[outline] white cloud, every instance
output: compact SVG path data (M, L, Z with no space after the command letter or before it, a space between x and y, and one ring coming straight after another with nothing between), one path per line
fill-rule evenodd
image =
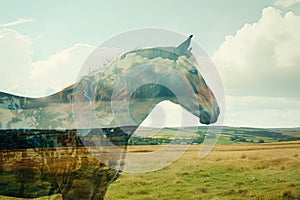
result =
M298 86L300 85L299 73L300 75L300 53L299 49L300 43L300 17L290 12L283 16L279 11L272 7L268 7L263 10L262 17L257 23L247 24L237 32L235 36L227 36L219 48L213 55L213 59L216 65L220 70L225 86L230 94L238 95L271 96L291 97L300 98Z
M44 93L48 91L58 91L69 85L74 83L76 80L80 69L83 63L88 56L96 47L85 44L80 43L73 46L67 49L65 49L51 56L47 60L37 61L32 64L32 70L30 74L29 79L33 83L35 87L39 87Z
M225 124L239 126L272 127L288 127L299 126L300 116L300 94L299 90L300 80L300 53L299 49L300 43L300 17L290 12L284 15L279 11L272 7L268 7L263 10L261 18L256 23L250 24L246 24L232 36L227 36L219 48L213 55L213 60L218 68L222 77L226 90L227 95L226 100L226 109Z
M274 5L284 7L290 7L296 4L300 3L300 0L276 0L274 3Z
M30 18L26 18L28 19L20 19L7 23L1 25L0 23L0 26L7 27L16 25L20 24L29 23L27 22L31 22L34 20Z
M77 75L82 64L95 47L85 44L77 44L69 48L56 53L45 60L33 62L31 57L33 53L32 42L30 38L21 34L15 30L4 28L6 29L0 29L0 72L1 76L0 85L0 91L3 91L16 94L28 96L42 96L59 90L75 82Z
M1 76L0 85L0 90L8 92L12 90L16 90L20 84L26 85L26 78L29 74L32 62L31 57L33 53L31 42L30 38L23 35L14 30L8 29L0 29L0 72Z

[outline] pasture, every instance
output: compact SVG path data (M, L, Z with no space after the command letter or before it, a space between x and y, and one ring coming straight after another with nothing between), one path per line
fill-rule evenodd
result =
M110 186L106 195L106 200L121 199L206 199L263 199L267 200L276 199L300 199L300 142L257 144L245 144L217 145L211 153L204 160L197 157L200 145L192 145L186 153L178 160L164 169L154 172L142 174L129 174L123 173L119 179ZM130 146L129 151L146 150L144 151L154 150L160 146Z
M131 174L123 173L118 180L110 185L105 200L124 199L210 199L264 199L268 200L275 199L300 199L300 141L293 142L270 143L260 144L244 144L216 145L212 152L204 159L199 159L198 156L200 145L191 145L190 147L181 158L165 168L154 172L139 174ZM159 144L154 146L129 146L129 151L136 152L148 152L160 148ZM61 195L55 195L50 197L38 198L41 199L61 199ZM7 200L18 199L0 196L0 199Z

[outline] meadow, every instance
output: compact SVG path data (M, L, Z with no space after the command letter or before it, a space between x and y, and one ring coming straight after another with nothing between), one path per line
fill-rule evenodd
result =
M216 145L212 152L204 159L199 159L198 156L200 145L192 145L181 158L165 168L158 171L140 174L131 174L123 173L119 179L111 184L106 195L106 200L121 199L208 199L262 199L266 200L285 199L300 199L300 140L293 142L272 143L258 144L244 144ZM128 151L152 151L160 147L158 146L130 146Z
M211 153L202 160L198 156L201 145L191 145L181 158L170 165L160 170L152 172L139 174L129 174L124 172L116 181L109 186L105 200L126 199L154 199L241 199L262 199L266 200L285 199L300 199L300 141L294 141L290 142L283 142L256 144L217 144ZM144 146L129 146L128 151L137 153L150 152L160 148L160 145ZM54 195L38 199L61 199L61 195ZM0 196L1 200L8 200L19 199L9 197Z

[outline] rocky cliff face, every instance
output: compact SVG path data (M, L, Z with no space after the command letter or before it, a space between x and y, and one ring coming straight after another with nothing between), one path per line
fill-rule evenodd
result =
M96 129L88 130L87 136L81 139L76 130L67 130L63 131L27 129L13 130L0 130L1 141L0 162L1 175L0 182L0 195L25 198L33 198L61 193L64 199L103 199L109 184L118 178L124 164L127 142L130 136L123 131L136 128L137 127L124 127L123 129L119 128L105 129Z

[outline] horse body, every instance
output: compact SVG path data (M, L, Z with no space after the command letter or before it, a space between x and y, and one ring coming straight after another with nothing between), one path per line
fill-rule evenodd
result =
M24 197L30 198L62 193L64 199L75 199L82 193L84 199L103 199L109 184L117 178L124 164L127 142L130 136L159 102L166 100L179 104L199 118L201 123L208 124L215 122L219 114L219 109L215 98L195 66L195 61L189 49L191 37L177 47L168 47L148 48L136 50L126 53L110 63L104 71L97 71L84 77L77 83L68 87L61 91L46 97L38 98L21 97L0 92L0 128L2 128L1 137L6 139L12 145L2 144L2 158L1 165L3 180L7 178L8 182L3 184L12 184L17 188L12 190L1 188L0 194L9 196ZM42 184L41 188L28 186ZM130 109L130 116L125 108Z

